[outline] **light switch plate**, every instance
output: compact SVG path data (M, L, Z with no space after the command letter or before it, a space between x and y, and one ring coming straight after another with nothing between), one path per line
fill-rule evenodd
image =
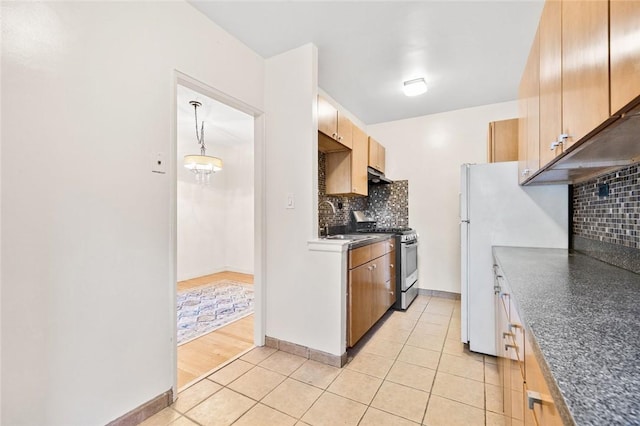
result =
M295 207L295 197L293 193L287 193L286 198L286 209L294 209Z
M167 161L163 152L158 152L153 154L152 159L152 169L151 169L153 173L166 174L167 170Z

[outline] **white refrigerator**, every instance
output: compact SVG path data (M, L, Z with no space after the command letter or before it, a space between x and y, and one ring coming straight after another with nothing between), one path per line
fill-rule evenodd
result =
M518 185L518 162L503 162L487 164L465 164L461 166L460 221L461 253L461 341L469 344L470 350L496 356L495 343L492 246L568 248L568 185L522 186Z

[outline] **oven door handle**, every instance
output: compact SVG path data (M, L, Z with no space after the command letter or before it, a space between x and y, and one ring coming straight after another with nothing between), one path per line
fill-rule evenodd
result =
M403 245L408 246L413 246L418 244L418 241L414 241L410 242L406 242L402 243Z

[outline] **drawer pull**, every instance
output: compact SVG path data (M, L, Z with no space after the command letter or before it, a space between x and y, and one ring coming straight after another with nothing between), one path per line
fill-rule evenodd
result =
M514 334L515 333L507 332L503 332L502 335L503 335L503 339L507 338L508 337L515 337Z
M533 411L534 407L534 404L541 404L539 405L548 404L553 404L553 401L550 396L541 394L541 393L535 391L527 390L527 398L528 408Z
M514 330L512 329L521 329L523 328L522 325L513 323L509 323L508 325L508 329L510 332Z
M518 346L514 344L505 344L505 351L508 351L509 348L512 348L517 351L518 350Z

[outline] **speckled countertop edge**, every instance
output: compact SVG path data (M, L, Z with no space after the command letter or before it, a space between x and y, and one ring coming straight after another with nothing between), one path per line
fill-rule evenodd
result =
M568 424L591 425L640 425L640 351L640 275L610 265L585 255L561 249L494 247L494 254L511 289L515 303L532 339L533 352L547 381L561 418Z

